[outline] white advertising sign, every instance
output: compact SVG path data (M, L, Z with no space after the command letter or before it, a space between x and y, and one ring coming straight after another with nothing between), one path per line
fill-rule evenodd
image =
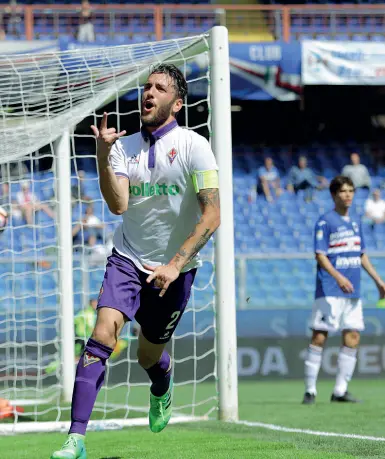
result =
M363 42L353 42L313 41L309 40L302 43L302 81L304 85L385 85L385 43Z

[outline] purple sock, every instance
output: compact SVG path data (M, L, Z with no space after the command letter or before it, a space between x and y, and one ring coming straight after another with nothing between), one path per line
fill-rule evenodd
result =
M154 365L146 370L151 381L152 381L151 390L152 394L159 397L165 394L169 388L171 375L171 358L167 351L164 350L159 361Z
M90 338L88 341L83 354L78 363L72 399L71 418L71 425L69 433L75 433L85 435L86 430L94 405L98 393L104 381L105 369L106 361L114 350Z

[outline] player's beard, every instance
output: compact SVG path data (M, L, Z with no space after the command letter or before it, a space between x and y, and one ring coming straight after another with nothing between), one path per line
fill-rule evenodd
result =
M142 125L146 127L159 127L163 125L167 120L172 113L172 108L174 101L168 103L170 104L155 107L155 113L150 117L146 117L142 111L141 117Z

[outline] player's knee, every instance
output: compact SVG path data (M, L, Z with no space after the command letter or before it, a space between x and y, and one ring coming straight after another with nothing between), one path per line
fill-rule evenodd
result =
M93 339L100 343L113 349L115 347L117 340L116 341L115 331L113 330L109 330L108 327L102 326L96 326L92 334L92 339Z
M148 349L142 349L138 348L137 353L138 362L139 364L142 368L147 369L151 367L157 363L159 361L160 357L159 355L155 355L147 350Z
M321 331L316 331L316 329L313 333L311 343L312 345L320 347L324 347L327 337L327 332Z
M359 347L358 346L360 342L360 334L358 331L352 330L348 330L350 331L344 331L343 336L343 344L348 347L353 348Z

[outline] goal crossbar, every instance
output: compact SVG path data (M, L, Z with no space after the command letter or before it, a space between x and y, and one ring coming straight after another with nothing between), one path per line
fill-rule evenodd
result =
M152 65L162 62L180 65L188 59L209 50L208 34L195 37L159 42L84 50L65 51L43 55L26 54L19 57L0 56L0 138L2 142L0 153L0 164L15 160L34 152L57 139L67 130L71 131L80 121L113 99L143 84ZM21 95L27 85L28 91L25 96ZM68 98L63 105L63 93ZM68 109L68 100L72 102Z

